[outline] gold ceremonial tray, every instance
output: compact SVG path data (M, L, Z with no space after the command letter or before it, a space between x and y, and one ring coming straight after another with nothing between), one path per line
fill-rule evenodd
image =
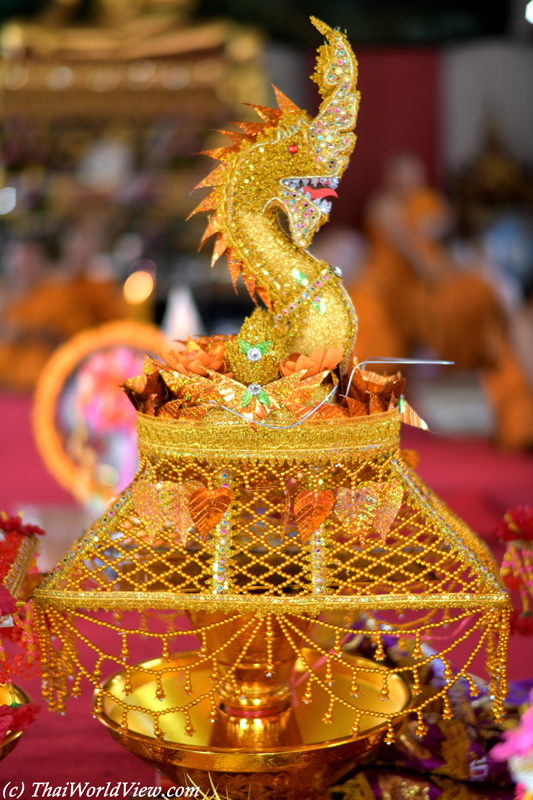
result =
M119 743L180 785L193 782L206 792L210 790L209 774L222 797L227 795L233 800L260 797L289 800L316 800L325 796L327 788L350 770L367 754L384 740L387 730L386 719L376 725L376 718L363 714L360 723L361 733L355 738L350 734L355 715L344 706L337 711L332 723L322 721L330 698L318 687L309 706L302 701L306 686L303 663L298 660L295 671L292 707L279 720L235 718L219 710L215 723L210 723L209 700L201 699L190 713L195 735L186 737L182 715L172 715L160 724L166 738L160 741L153 736L153 718L142 710L153 707L155 694L155 676L134 672L128 702L134 710L128 712L128 732L120 732L122 708L107 695L104 699L101 720ZM388 669L364 658L342 655L355 666L370 666L376 670L360 678L359 708L396 714L410 705L410 692L404 681L396 675L389 675L389 698L381 699L382 675ZM161 708L182 705L185 699L183 683L166 676L163 681L166 698L161 702ZM333 664L333 678L337 695L353 702L350 692L351 671L341 663ZM209 664L192 669L197 694L202 694L210 680ZM113 694L122 696L126 672L120 671L101 685ZM174 658L177 669L197 660L197 652L186 652ZM305 647L304 657L315 663L315 672L321 675L320 652ZM158 659L142 665L153 670L164 661ZM172 662L166 661L165 674L172 668ZM268 741L282 743L274 747Z

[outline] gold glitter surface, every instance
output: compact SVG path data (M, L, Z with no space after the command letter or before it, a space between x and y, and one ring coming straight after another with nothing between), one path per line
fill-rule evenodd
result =
M327 40L319 55L316 76L324 100L314 121L276 90L280 111L255 107L265 124L241 123L242 134L230 133L231 147L211 153L223 163L203 184L216 187L196 210L214 210L205 236L217 234L214 260L225 251L233 280L241 273L252 296L257 293L269 310L254 314L237 338L224 343L188 342L185 350L198 349L198 375L188 378L189 357L170 353L161 371L148 359L138 387L147 397L138 416L140 469L134 480L35 591L43 661L44 695L52 708L62 711L69 694L78 695L82 676L97 686L95 713L101 718L105 701L112 701L120 717L120 736L128 733L128 717L140 710L130 698L136 681L147 676L154 693L142 710L153 727L146 736L163 741L169 718L177 715L187 737L195 737L192 711L203 702L216 724L219 706L231 698L231 714L253 716L257 708L284 710L289 699L289 678L298 659L305 670L304 704L319 690L325 702L322 721L329 724L339 708L353 715L352 737L357 737L362 714L386 719L386 742L394 740L393 723L405 713L387 705L393 680L407 679L415 696L420 694L421 674L435 658L444 659L446 681L436 696L417 698L417 714L440 697L446 719L451 715L448 693L456 680L466 678L474 658L485 648L494 717L502 717L510 602L493 559L481 541L423 484L399 453L400 408L391 408L403 392L403 381L396 377L382 404L373 391L362 416L344 416L343 408L325 403L316 417L302 419L309 404L325 401L339 376L327 368L306 378L284 365L285 377L277 378L279 361L294 352L308 356L317 349L340 348L346 367L356 335L356 314L334 270L305 251L312 234L328 218L318 195L306 200L301 188L341 177L351 152L358 103L356 62L345 36L314 20ZM374 662L358 663L346 653L354 637L371 636L375 661L384 660L391 636L412 644L412 659L389 674ZM367 674L379 675L382 704L379 715L339 688L332 664L344 671L352 688ZM140 634L159 652L141 665L129 660L130 639ZM198 644L190 659L173 659L170 647L181 650L182 636L196 636ZM114 662L122 671L121 683L101 683L103 662ZM119 645L103 652L96 630L105 627ZM276 216L281 208L288 215L291 237L281 232ZM167 402L174 417L150 416ZM201 687L193 686L198 669L209 672ZM234 377L225 374L224 345ZM165 686L183 686L168 699Z
M306 251L316 230L329 218L326 197L336 194L334 189L346 168L355 143L354 131L360 95L355 90L357 79L357 62L345 35L313 19L313 23L327 38L319 60L317 79L324 98L316 118L312 119L277 91L280 111L255 107L265 123L253 129L246 123L241 124L244 134L227 133L233 145L207 153L223 163L200 186L216 186L194 211L213 211L204 239L217 234L213 262L226 250L233 281L241 273L252 298L256 291L272 313L279 335L286 337L287 356L292 349L307 355L317 348L342 347L345 365L353 349L357 325L355 311L339 279L326 263L315 258ZM291 238L283 233L276 218L280 210L287 215Z

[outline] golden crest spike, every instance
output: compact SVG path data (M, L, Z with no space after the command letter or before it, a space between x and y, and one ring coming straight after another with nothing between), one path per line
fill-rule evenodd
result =
M266 128L270 127L268 123L262 122L231 121L233 122L229 123L241 128L246 133L255 138L260 133L266 129Z
M301 109L282 92L275 86L271 84L276 96L276 98L279 108L283 112L288 112L300 115L306 113Z
M224 233L218 233L215 245L211 262L211 267L213 267L216 262L225 251L227 248L227 242L226 237Z
M227 166L223 163L220 164L210 173L194 187L195 190L201 188L213 187L221 185L227 180Z
M198 250L200 250L207 239L211 237L215 233L219 232L222 221L218 214L215 213L211 218L201 240Z
M236 293L237 293L237 280L240 274L242 268L242 264L236 256L235 252L232 248L228 248L226 252L226 256L229 270L233 285Z
M195 154L198 155L205 155L210 157L216 160L225 161L230 161L234 153L238 152L239 147L232 146L227 147L222 147L206 151L202 151Z
M187 220L197 213L204 211L212 210L216 209L219 201L219 196L216 190L214 190L188 215Z
M236 146L240 148L243 144L249 143L254 140L250 135L236 132L221 130L217 130L218 133L220 133L229 139Z
M282 114L280 110L249 103L244 103L244 105L248 106L254 109L259 116L268 123L273 126L277 126L281 118Z

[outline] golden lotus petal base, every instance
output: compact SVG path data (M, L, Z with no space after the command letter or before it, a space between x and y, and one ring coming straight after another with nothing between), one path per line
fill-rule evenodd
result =
M155 676L135 670L132 679L132 691L126 698L134 710L128 711L128 727L121 730L122 707L106 695L99 718L118 742L180 786L193 782L211 796L210 776L221 796L237 800L317 800L324 797L329 786L338 780L384 740L387 731L386 718L376 726L376 718L364 714L364 710L381 711L388 715L408 709L410 694L405 682L389 672L389 697L383 700L380 695L386 668L359 657L347 656L354 666L371 667L376 671L363 673L359 681L359 696L356 701L351 695L351 670L339 663L332 664L333 680L337 695L362 710L358 736L350 735L356 714L349 708L337 703L331 723L323 722L329 703L329 694L314 682L313 703L302 702L308 681L297 682L304 676L303 662L297 661L292 708L276 717L257 718L232 716L219 710L214 722L210 721L209 700L201 700L190 712L194 735L186 736L183 716L174 714L159 719L165 739L155 739L150 709L162 710L182 705L186 698L182 683L170 677L163 679L164 701L156 700ZM191 669L193 694L204 695L211 679L209 665ZM106 681L102 686L114 695L122 697L127 672L121 671ZM324 680L326 667L318 665L321 653L305 647L303 657L315 666L315 674ZM173 658L174 663L180 668L197 661L197 652L188 652ZM165 672L172 668L172 661L157 659L140 666L153 671L164 664Z
M13 684L11 687L4 685L0 685L0 705L9 705L14 702L21 704L26 704L31 702L31 698L19 687ZM0 761L2 761L17 745L22 734L22 730L18 732L8 732L6 736L0 743Z

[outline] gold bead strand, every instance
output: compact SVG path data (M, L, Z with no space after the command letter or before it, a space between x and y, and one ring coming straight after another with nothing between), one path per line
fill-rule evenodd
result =
M383 661L385 658L385 654L383 648L382 639L380 633L374 633L372 637L374 642L376 645L376 649L374 657L377 661Z
M331 694L328 709L322 719L322 723L329 724L333 722L333 712L335 700L335 697Z
M266 669L267 677L271 677L274 669L272 648L273 644L274 634L272 628L272 615L268 614L266 618L266 635L267 657Z
M389 692L388 673L384 671L382 679L382 687L380 693L380 697L381 701L386 701L389 697Z
M453 716L447 691L444 691L443 696L443 703L442 718L446 720L453 719Z
M123 735L127 734L128 730L128 708L126 705L123 709L119 731Z
M127 638L127 633L124 632L122 635L121 656L121 660L125 662L129 660L129 650Z
M156 677L156 690L155 695L157 700L161 702L165 699L166 696L163 687L162 682L161 673L162 672L158 671Z
M190 668L187 667L185 671L185 678L183 688L184 693L188 696L192 695L193 687L191 681L191 677Z
M413 677L413 683L411 689L412 694L416 696L420 694L421 692L420 678L418 669L416 667L412 667L411 669Z
M126 696L132 693L133 689L131 677L132 675L131 669L128 665L126 668L126 675L122 691Z
M310 674L307 681L306 689L304 694L301 701L305 704L310 704L312 701L312 687L313 679Z
M469 694L473 697L477 697L479 694L479 690L470 674L466 673L464 677L468 684L469 690Z
M352 678L351 682L350 693L352 697L357 698L359 695L360 688L357 681L358 679L358 674L357 669L354 668L352 674Z
M218 709L216 700L216 696L214 692L211 692L210 695L211 704L210 705L210 722L213 723L216 721L217 713Z
M185 716L185 734L189 737L193 737L196 731L193 726L188 709L183 712Z
M326 659L326 663L325 680L326 685L331 688L333 685L333 677L331 661L331 657L329 653L325 655Z
M421 647L421 636L422 632L418 629L415 633L415 644L412 653L412 658L419 659L423 658L423 653Z
M81 693L81 683L82 673L80 669L78 669L76 675L74 683L71 692L71 696L75 698L79 697Z
M356 709L355 718L351 730L351 734L354 738L358 736L360 732L360 723L362 715L362 711L360 709Z
M394 730L391 719L389 717L387 725L387 733L385 739L385 744L390 745L394 744L395 739Z
M424 721L423 714L421 708L417 712L417 727L415 733L416 737L422 738L426 735L427 731L427 727Z

